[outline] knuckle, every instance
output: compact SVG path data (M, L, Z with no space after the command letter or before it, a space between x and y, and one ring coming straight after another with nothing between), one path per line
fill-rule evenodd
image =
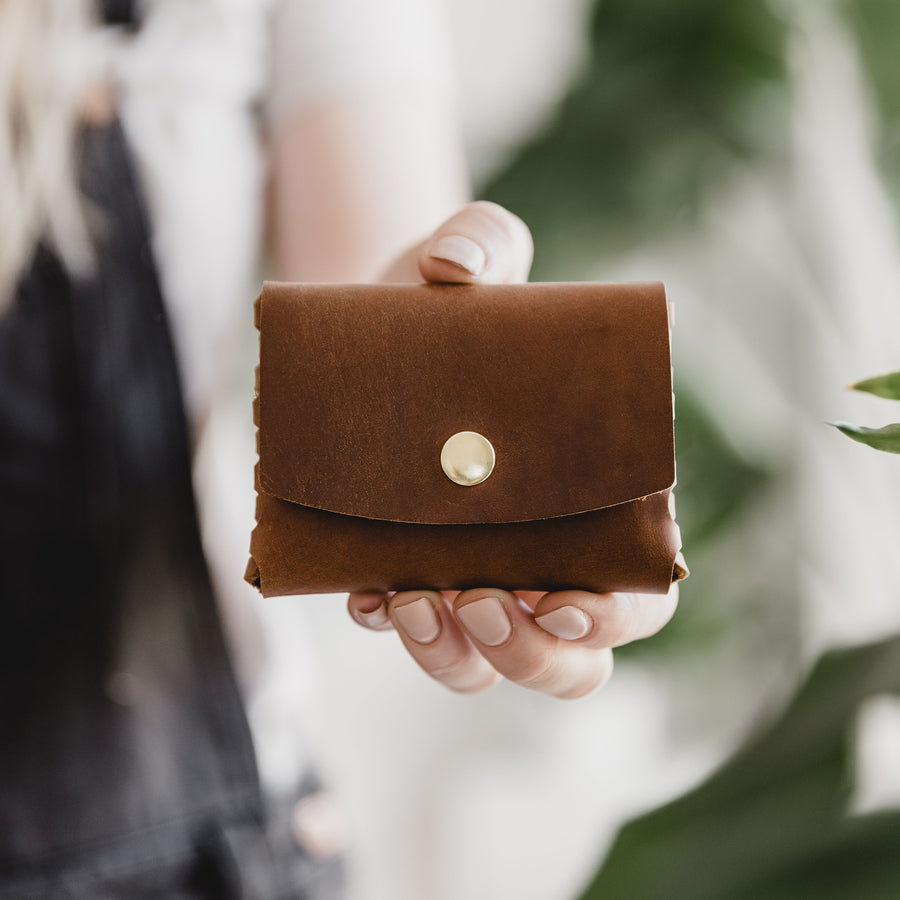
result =
M528 230L524 222L516 215L504 207L492 201L481 200L472 202L468 208L479 214L484 216L503 233L504 237L513 241L522 229Z
M470 203L467 208L501 219L512 214L504 207L494 201L486 200L475 200Z
M493 686L499 679L498 673L484 661L481 657L474 653L467 653L456 656L449 662L436 666L428 666L427 671L434 678L455 692L462 694L471 694L483 692Z
M477 678L473 678L468 681L454 682L447 682L446 686L456 693L467 695L481 693L488 690L497 684L501 679L498 673L492 670L486 671Z
M609 680L613 671L613 658L612 653L606 653L602 661L590 676L581 680L565 686L553 695L559 699L572 700L583 698L602 688Z
M462 652L454 655L447 661L427 666L428 672L435 678L442 681L448 681L463 678L479 668L478 661L471 652Z
M596 618L595 629L592 642L597 646L608 647L615 647L630 640L634 617L634 607L630 598L620 597L616 602L606 605Z
M545 649L530 656L516 668L516 672L509 677L517 683L526 687L539 688L544 684L552 681L557 671L558 659L556 652L552 649Z
M580 699L589 695L600 688L604 682L594 682L594 683L572 686L559 692L553 694L557 699L568 700L573 700Z

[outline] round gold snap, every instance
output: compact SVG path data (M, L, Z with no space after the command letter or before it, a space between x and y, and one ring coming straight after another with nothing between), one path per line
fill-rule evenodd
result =
M493 446L482 434L470 431L463 431L450 436L443 446L440 458L442 468L447 477L456 484L467 486L473 486L486 480L492 473L495 463L495 454Z

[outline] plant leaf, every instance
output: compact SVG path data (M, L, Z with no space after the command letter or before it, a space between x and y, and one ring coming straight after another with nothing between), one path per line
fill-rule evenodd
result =
M848 389L869 393L887 399L900 400L900 371L887 374L867 379L850 385Z
M870 428L862 426L857 426L846 423L829 423L852 439L881 451L900 454L900 423L893 423L880 428Z
M839 900L849 897L886 899L900 897L900 861L896 837L900 830L900 808L850 816L847 812L854 772L852 735L862 703L881 694L900 695L900 635L881 642L831 652L822 657L779 717L753 737L705 783L672 802L630 822L619 833L603 864L579 900L686 898L697 900Z

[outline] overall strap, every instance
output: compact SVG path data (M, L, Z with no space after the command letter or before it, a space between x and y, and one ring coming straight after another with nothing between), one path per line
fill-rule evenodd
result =
M139 15L136 8L137 4L134 0L99 0L99 16L102 22L108 25L121 25L135 27L139 24Z

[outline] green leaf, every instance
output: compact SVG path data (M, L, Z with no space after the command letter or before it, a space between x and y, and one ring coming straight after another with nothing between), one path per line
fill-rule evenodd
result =
M581 900L688 898L695 900L839 900L850 898L889 900L900 897L900 856L897 852L900 808L859 815L847 814L854 773L852 736L861 705L871 696L900 694L900 635L878 643L831 652L820 660L781 715L752 739L702 785L673 802L630 822L621 830L600 870L582 895Z
M893 423L880 428L871 428L843 423L829 423L852 439L881 451L900 454L900 423Z
M900 371L887 374L867 379L849 386L851 390L866 392L887 399L900 400Z

